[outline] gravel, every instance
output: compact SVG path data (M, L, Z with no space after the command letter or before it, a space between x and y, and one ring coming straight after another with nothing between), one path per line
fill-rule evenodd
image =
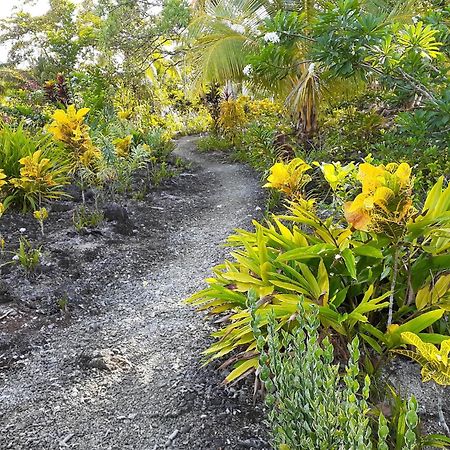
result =
M268 448L261 406L252 404L251 386L231 387L220 384L224 376L211 366L203 367L200 354L210 341L211 324L200 315L181 303L183 299L202 287L211 267L223 258L225 251L220 245L235 227L249 227L252 218L260 216L262 196L256 176L244 166L228 162L218 155L200 155L195 152L195 138L188 137L178 140L175 154L191 163L191 168L162 190L152 193L141 203L129 201L126 208L134 227L132 236L122 236L112 223L105 223L99 232L80 236L67 229L71 206L57 209L60 217L54 231L50 220L44 244L50 269L35 280L18 279L15 271L5 275L21 300L7 305L15 321L10 323L11 315L0 321L0 354L8 354L9 362L0 373L0 449L147 449L212 449ZM57 296L63 292L69 297L68 311L49 314L35 312L38 302ZM18 217L14 224L17 228L23 225ZM27 294L35 300L26 303ZM35 225L25 223L29 231ZM120 204L114 210L122 211Z

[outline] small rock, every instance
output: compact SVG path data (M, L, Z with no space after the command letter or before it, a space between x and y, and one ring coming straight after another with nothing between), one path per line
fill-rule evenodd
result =
M177 436L179 434L179 430L177 429L175 429L168 437L166 443L165 442L165 447L170 447L173 441Z
M71 211L73 208L73 204L65 202L56 202L52 204L51 208L51 212L64 212Z
M13 290L5 281L1 280L0 281L0 304L3 304L13 302L17 300L17 296L15 295Z
M95 351L90 354L86 354L80 355L79 360L79 364L84 367L97 369L102 370L111 371L123 369L128 369L133 365L125 357L119 354L115 354L111 350L107 349L105 350L99 350Z
M116 203L109 203L104 206L103 211L105 219L111 221L115 221L121 223L125 223L129 221L129 216L126 208Z
M82 192L80 187L76 185L72 184L65 187L65 193L69 195L72 200L77 203L82 201Z
M247 440L242 440L238 442L238 446L239 445L244 448L247 448L260 449L264 448L266 444L265 442L259 439L245 439Z

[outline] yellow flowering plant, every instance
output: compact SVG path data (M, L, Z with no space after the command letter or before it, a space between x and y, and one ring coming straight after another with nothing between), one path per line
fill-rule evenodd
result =
M309 176L310 165L297 158L289 163L279 162L272 166L266 187L276 188L291 197L287 214L271 216L264 225L255 221L253 230L238 230L227 241L232 250L228 259L213 269L213 276L207 279L208 286L188 299L189 303L213 316L221 315L221 328L212 334L217 340L204 353L207 361L228 356L221 367L234 367L225 380L230 383L252 373L258 374L258 350L251 325L251 313L248 299L252 292L256 295L254 312L261 324L264 337L268 318L272 314L280 332L292 332L299 302L308 313L313 304L318 308L323 334L329 334L334 341L344 344L358 335L364 347L368 365L376 370L385 360L390 350L403 346L402 333L416 333L424 342L438 344L450 338L448 322L450 280L447 275L450 269L450 186L445 187L442 177L429 193L423 206L416 211L412 206L412 169L406 164L373 165L367 162L359 164L357 178L363 187L355 199L345 204L345 217L334 215L327 217L318 212L313 199L306 200L298 194ZM329 181L340 183L336 166L326 170Z
M2 189L5 185L7 185L6 177L7 179L7 177L3 170L4 169L0 169L0 194ZM3 203L4 202L0 202L0 217L4 214L5 210L5 207Z
M270 169L270 174L267 179L267 182L264 187L275 189L283 193L289 198L293 198L301 194L301 192L304 187L311 179L310 175L306 173L311 169L310 165L306 163L300 158L295 158L288 163L282 162L275 163Z
M355 169L355 165L353 162L348 164L344 166L339 162L335 162L331 163L323 163L319 166L325 179L330 186L333 191L335 192L342 188L346 180L351 176Z
M245 123L247 119L243 104L241 102L232 99L221 102L218 123L220 128L224 134L229 136L232 141L236 134Z
M44 222L48 217L48 212L46 208L45 207L41 207L33 213L34 218L39 222L41 230L41 234L44 235Z
M407 163L382 165L376 166L366 162L360 164L357 179L361 182L362 192L352 201L346 202L344 206L345 217L350 225L358 230L384 231L393 237L404 230L408 219L414 211L412 207L412 189L411 168Z
M0 189L1 191L2 187L6 185L7 184L6 177L7 179L7 175L5 174L3 169L0 169Z
M46 128L56 140L65 144L71 152L72 166L72 170L75 171L81 166L88 168L94 168L102 156L100 150L93 144L89 134L89 127L85 122L85 117L89 112L89 108L82 108L77 111L74 105L69 105L66 111L59 109L55 111L52 117L54 121Z
M66 166L56 167L54 163L48 158L44 156L42 150L37 150L32 155L21 158L19 161L21 165L20 173L20 177L10 179L9 182L11 186L12 192L5 200L8 205L18 197L22 198L24 211L29 207L35 210L46 200L54 200L59 198L65 194L62 190L63 185L67 184Z
M423 382L434 380L438 384L445 386L450 386L450 338L442 341L439 349L433 344L424 342L419 336L411 332L402 332L401 337L404 344L408 344L415 347L416 351L404 349L396 349L395 352L405 356L419 363L422 368L421 372Z
M118 117L121 119L125 120L130 119L133 113L132 109L131 108L128 108L124 109L120 109L117 113Z

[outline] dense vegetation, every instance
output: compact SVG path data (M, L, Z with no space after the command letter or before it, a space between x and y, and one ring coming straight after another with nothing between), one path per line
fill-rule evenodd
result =
M256 390L266 398L274 448L411 449L450 445L450 436L422 434L416 399L403 398L383 382L380 375L391 358L405 356L420 364L424 381L450 386L450 150L450 7L443 1L373 0L341 0L311 2L246 0L188 2L167 0L157 7L150 1L87 0L76 6L68 0L51 0L48 13L36 17L20 11L3 22L0 41L11 45L8 61L0 69L0 215L15 211L33 214L44 235L44 222L51 222L50 204L69 195L68 185L77 185L83 194L83 206L73 216L77 231L102 221L99 203L129 195L139 196L175 173L181 163L170 156L175 135L209 132L197 142L199 151L222 151L255 167L269 193L267 219L229 237L230 257L215 268L206 288L187 301L219 320L214 343L204 352L208 361L226 358L220 369L229 369L225 382L236 382L254 373ZM29 271L39 263L39 251L22 237L14 261ZM85 204L85 190L94 191L94 203ZM391 415L385 415L380 405L391 404ZM145 180L136 192L137 173ZM450 434L445 420L441 430Z

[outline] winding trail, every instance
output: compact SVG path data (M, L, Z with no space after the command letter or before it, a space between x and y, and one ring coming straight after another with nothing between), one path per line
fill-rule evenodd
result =
M201 287L211 267L223 258L225 251L220 245L235 227L249 227L252 218L258 216L262 195L256 176L244 166L224 161L217 155L201 155L195 152L195 138L187 137L177 141L176 155L192 164L191 169L181 177L193 177L203 189L191 192L162 193L150 206L166 224L165 252L154 260L145 240L138 245L149 262L140 272L124 281L114 277L105 289L106 305L98 315L75 318L67 326L41 332L46 336L26 357L22 368L8 372L0 380L0 448L19 450L77 449L96 450L117 449L150 450L164 448L202 450L265 448L261 410L253 406L249 387L233 388L221 386L223 376L210 367L201 367L199 352L207 346L212 326L199 315L180 302ZM112 371L82 366L83 356L99 350L109 351L116 368ZM176 206L184 212L181 218L168 214Z

